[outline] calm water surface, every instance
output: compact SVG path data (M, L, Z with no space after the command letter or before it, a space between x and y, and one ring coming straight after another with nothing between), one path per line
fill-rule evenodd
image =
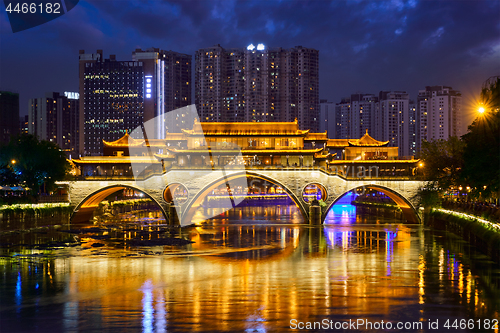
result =
M395 219L357 214L353 206L337 207L329 213L326 226L314 227L302 226L300 214L295 206L237 208L207 222L204 226L183 231L179 236L195 243L179 246L162 245L142 246L132 240L155 241L172 236L157 214L130 214L96 228L81 230L83 226L63 226L59 228L41 228L27 232L0 232L0 332L267 332L298 331L290 328L301 323L326 321L334 323L362 320L376 326L360 326L350 332L456 332L469 330L443 328L446 320L472 320L475 326L471 331L499 332L498 328L488 330L478 329L478 323L499 318L500 300L499 288L500 268L484 256L476 253L461 240L448 234L435 232L418 225L405 224ZM395 329L398 322L410 324L422 322L422 329ZM395 326L391 330L375 329L382 320ZM439 324L438 330L428 329L429 321ZM332 326L332 331L343 331Z

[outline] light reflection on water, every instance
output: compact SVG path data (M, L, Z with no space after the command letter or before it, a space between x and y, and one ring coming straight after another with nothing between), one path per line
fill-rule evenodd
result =
M323 227L296 226L292 217L282 220L282 215L294 216L296 206L285 207L246 207L212 219L206 226L183 231L183 235L196 243L180 247L159 246L146 249L117 245L110 240L100 240L106 245L98 249L80 247L47 251L23 250L13 247L0 249L0 317L2 332L31 331L35 330L57 332L84 331L178 332L199 331L268 332L289 330L291 318L303 321L320 321L324 319L339 321L361 318L373 321L407 321L482 318L499 318L498 292L486 289L477 275L498 278L498 267L487 263L487 258L474 257L474 263L463 254L470 250L452 237L432 232L417 225L406 225L394 220L369 216L357 216L353 210L343 213L339 210L329 214L329 224ZM480 271L471 272L470 267L484 261ZM255 220L268 223L253 226ZM12 257L14 253L24 255Z

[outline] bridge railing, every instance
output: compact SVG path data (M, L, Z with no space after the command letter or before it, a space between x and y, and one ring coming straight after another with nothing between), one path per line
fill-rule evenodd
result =
M94 180L96 181L111 180L141 181L154 176L161 175L174 170L219 170L223 169L228 170L245 170L249 171L254 170L279 170L288 172L299 171L318 171L332 176L336 175L347 180L378 180L382 179L387 180L422 180L422 175L414 175L408 170L403 169L386 171L380 171L368 168L356 169L357 170L338 168L328 169L322 166L289 166L273 165L247 166L243 169L242 165L208 166L187 166L173 165L161 171L156 169L147 169L138 176L128 174L124 175L108 174L94 175L81 175L73 177L76 180Z

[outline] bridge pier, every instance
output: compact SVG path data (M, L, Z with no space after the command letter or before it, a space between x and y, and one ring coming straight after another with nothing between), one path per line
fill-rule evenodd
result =
M312 225L321 225L322 221L322 217L321 208L315 199L312 204L309 207L309 224Z

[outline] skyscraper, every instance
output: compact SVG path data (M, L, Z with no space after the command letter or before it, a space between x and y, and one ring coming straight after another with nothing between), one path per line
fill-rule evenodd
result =
M19 95L20 94L6 91L0 91L0 143L9 143L11 136L17 135L19 131Z
M29 99L28 108L28 133L35 135L41 140L46 140L56 143L68 156L77 157L79 149L79 100L78 93L70 92L65 92L64 95L55 92L46 93L45 97Z
M276 48L268 49L262 43L255 46L251 44L246 48L235 48L225 49L219 45L198 50L195 55L195 102L202 121L237 121L256 122L279 121L293 121L297 117L300 129L309 129L313 132L318 131L319 125L319 51L299 46L290 49Z
M111 141L116 140L149 120L154 119L154 138L162 139L166 136L164 114L169 111L191 104L191 56L171 51L165 51L154 48L145 50L137 49L132 53L133 61L117 61L115 55L110 55L110 59L104 59L102 49L93 54L86 54L81 49L79 59L80 95L80 139L83 143L82 154L87 155L102 155L102 140ZM167 128L172 132L178 132L183 125L182 118L174 128ZM189 128L192 124L186 121L185 128Z
M461 111L462 97L460 91L453 90L450 86L426 86L425 90L419 90L417 101L416 117L417 129L416 127L417 139L416 143L418 152L421 147L422 140L429 141L439 139L445 140L452 136L461 136Z

